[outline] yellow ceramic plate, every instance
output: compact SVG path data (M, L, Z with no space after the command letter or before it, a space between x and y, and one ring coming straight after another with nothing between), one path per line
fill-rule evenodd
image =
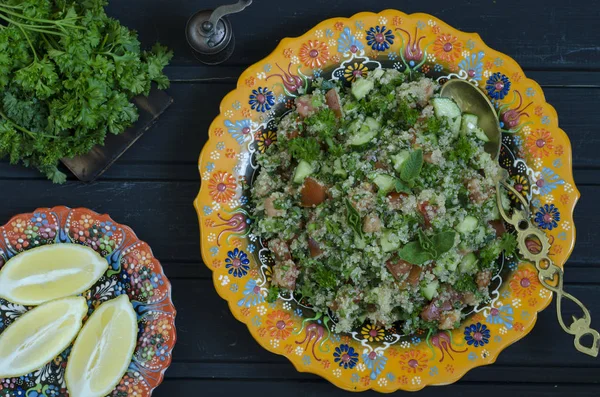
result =
M571 166L571 146L567 136L558 126L557 112L545 101L540 85L526 77L513 59L486 46L477 34L460 32L434 17L424 14L407 15L393 9L377 13L361 13L349 18L334 18L321 23L299 38L284 38L271 55L246 70L239 79L237 89L228 94L221 103L221 113L210 126L209 139L198 162L203 185L195 202L200 221L202 254L207 266L211 268L218 293L227 300L234 316L246 324L254 337L264 348L287 357L299 371L315 373L344 389L356 391L371 389L383 392L420 389L427 385L440 385L455 382L472 368L492 363L504 348L520 339L532 329L538 312L544 309L552 299L550 292L540 286L535 267L526 263L504 263L502 271L493 278L493 302L485 307L477 307L457 330L433 334L397 335L395 331L367 325L349 334L330 333L332 320L314 313L291 296L282 296L275 304L266 303L265 296L270 280L270 259L262 241L248 234L247 193L242 186L251 183L256 171L255 156L276 139L274 117L283 114L310 78L320 77L349 81L380 66L422 72L443 82L450 78L468 79L480 86L496 104L503 132L501 163L509 172L516 188L531 202L532 221L544 230L552 243L550 254L555 263L562 267L573 248L575 237L572 213L579 194L574 185Z

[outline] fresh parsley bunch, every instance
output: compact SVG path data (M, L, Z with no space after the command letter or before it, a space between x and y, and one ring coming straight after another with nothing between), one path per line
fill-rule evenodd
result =
M148 95L153 81L162 89L169 87L169 80L162 72L172 57L172 53L158 43L149 51L142 51L136 33L123 26L116 20L108 17L104 10L106 0L9 0L0 2L0 157L8 157L12 165L20 162L29 167L35 167L56 183L63 183L67 176L56 168L60 159L88 153L96 144L103 144L107 133L119 134L138 119L138 110L130 101L136 95Z

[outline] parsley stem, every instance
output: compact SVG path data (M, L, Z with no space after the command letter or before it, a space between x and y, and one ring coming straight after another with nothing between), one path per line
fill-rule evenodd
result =
M35 139L35 134L32 132L22 127L16 123L14 122L9 118L0 110L0 117L2 117L4 119L14 127L19 130L25 133L30 136L30 137Z
M32 50L36 61L39 60L37 53L29 37L29 36L23 28L19 25L18 26L19 28L22 32L30 46Z

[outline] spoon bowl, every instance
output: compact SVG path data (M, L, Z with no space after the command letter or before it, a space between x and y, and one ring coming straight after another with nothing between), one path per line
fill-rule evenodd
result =
M489 140L484 147L485 151L489 153L494 159L498 159L500 150L501 138L501 131L495 108L484 93L477 87L465 80L457 79L453 79L446 82L441 89L441 96L453 99L457 104L463 113L475 114L478 118L478 125L485 133Z

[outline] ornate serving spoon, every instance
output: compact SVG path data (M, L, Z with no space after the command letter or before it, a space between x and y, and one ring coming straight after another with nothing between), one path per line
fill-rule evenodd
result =
M507 182L508 174L505 170L503 179L497 182L496 188L499 192L500 185L514 194L522 204L522 208L513 210L511 216L506 213L501 203L501 196L497 193L497 202L499 211L504 221L516 229L519 252L524 259L534 263L538 271L538 278L543 286L556 294L557 319L559 323L565 332L574 336L574 344L577 350L590 356L597 357L599 352L600 333L591 328L591 316L586 307L575 297L563 290L563 269L556 265L549 257L550 242L544 232L532 223L528 204L524 197ZM478 115L478 124L490 140L485 146L485 150L496 160L499 156L502 136L497 115L494 107L485 94L477 87L466 80L456 79L451 79L444 84L441 91L442 96L452 98L458 105L462 112ZM573 317L573 322L567 327L562 316L562 299L570 300L580 307L583 313L581 318ZM592 345L588 347L582 344L582 338L586 335L590 335L593 339ZM542 247L527 246L526 241L538 239Z

